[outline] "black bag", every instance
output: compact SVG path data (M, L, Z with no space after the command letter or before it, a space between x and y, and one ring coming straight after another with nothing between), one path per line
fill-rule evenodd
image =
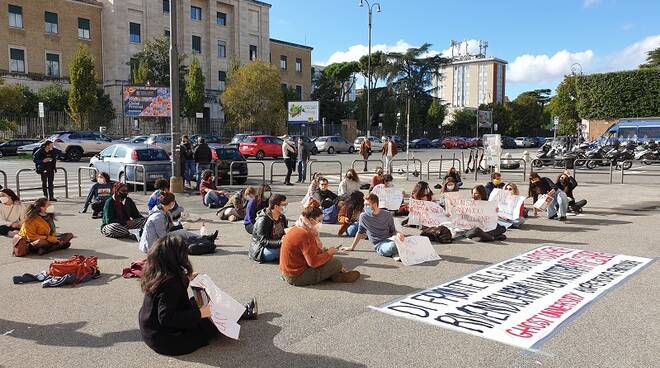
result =
M191 255L201 255L206 254L215 253L216 249L216 246L214 242L210 240L201 238L194 238L188 240L188 253Z
M427 237L433 242L444 243L452 243L452 236L451 232L447 227L443 226L439 226L437 227L432 227L426 228L422 231L420 235Z

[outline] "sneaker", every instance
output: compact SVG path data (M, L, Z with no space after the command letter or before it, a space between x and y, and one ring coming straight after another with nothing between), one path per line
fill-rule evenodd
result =
M436 184L434 187L434 189L442 189L442 185L440 184Z
M55 198L51 198L50 197L49 202L57 202L59 201Z
M549 218L549 219L553 219L557 218L557 214L554 215L550 217Z
M401 258L399 256L395 256L394 255L393 260L397 262L401 262Z
M201 237L203 238L211 241L215 241L217 239L218 235L218 230L216 230L213 234L204 236Z
M241 319L248 320L257 320L258 318L258 306L256 298L253 297L250 302L245 305L246 310L245 311Z
M562 216L557 220L562 221L566 221L567 217L566 216Z
M98 219L102 218L102 215L99 213L93 213L92 215L92 219Z
M342 272L341 272L335 275L331 278L333 282L344 283L352 283L356 281L360 278L360 273L357 271L352 270L354 271Z
M499 241L503 241L507 239L506 235L502 234L501 234L494 236L494 240Z

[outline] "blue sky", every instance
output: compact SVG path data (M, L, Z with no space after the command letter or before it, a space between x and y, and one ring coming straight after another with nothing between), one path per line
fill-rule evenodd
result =
M488 55L508 60L507 81L507 95L513 99L522 91L537 88L554 88L575 62L580 62L585 74L608 71L632 69L645 60L646 51L660 46L660 0L545 0L468 1L426 0L381 0L382 12L374 15L373 40L374 49L387 50L400 50L427 42L433 44L433 49L441 53L448 49L450 40L468 40L470 49L476 47L476 39L489 41ZM312 57L314 63L325 64L331 62L355 60L367 52L367 10L358 6L359 0L271 0L270 25L271 37L314 46Z

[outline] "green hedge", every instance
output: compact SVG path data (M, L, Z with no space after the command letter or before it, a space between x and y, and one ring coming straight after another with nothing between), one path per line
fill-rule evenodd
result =
M579 77L577 85L577 92L578 96L577 109L580 117L584 119L596 119L642 117L660 116L660 68L650 68L630 71L596 74Z

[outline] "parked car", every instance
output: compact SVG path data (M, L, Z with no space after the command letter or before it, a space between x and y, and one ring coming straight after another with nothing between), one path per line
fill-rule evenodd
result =
M516 137L515 140L516 146L519 148L526 148L533 147L534 144L531 138L525 137Z
M451 149L456 148L462 149L467 147L467 144L462 138L458 137L448 137L444 138L441 144L441 148L447 149Z
M17 151L19 147L30 144L38 143L40 141L37 139L32 139L27 138L23 139L13 139L0 144L0 158L6 156L14 156L18 154Z
M122 141L126 143L144 143L149 137L150 136L142 135L140 136L135 136L123 138Z
M438 139L433 139L431 142L431 147L436 148L440 148L442 144L443 139L441 138L436 138Z
M502 148L507 149L513 149L517 148L517 145L514 138L509 136L501 136Z
M396 135L387 135L381 137L381 141L384 142L385 138L392 139L394 140L398 151L405 151L406 149L406 141L401 138L400 136Z
M278 158L283 157L282 150L282 139L274 136L266 135L252 135L245 138L240 142L239 151L244 157L254 157L259 160L268 157Z
M329 154L344 152L351 154L355 152L355 148L349 141L344 138L340 136L322 136L317 138L314 142L318 151L321 152L326 152Z
M209 134L196 134L189 137L190 141L194 144L196 144L199 137L204 138L207 144L220 144L224 143L222 138L215 135Z
M132 181L142 182L146 174L146 181L148 185L153 184L156 179L161 178L169 179L171 175L171 166L170 159L166 151L153 145L141 144L131 144L121 143L111 145L103 150L95 156L91 158L89 166L95 168L101 172L107 172L110 176L111 180L123 182ZM138 164L144 166L144 172L140 168L133 166L124 166L128 164Z
M83 156L92 156L100 152L111 145L119 142L112 139L106 135L98 132L74 131L64 131L55 133L46 139L54 143L55 147L62 151L63 159L67 161L76 162L80 160ZM38 147L38 146L31 151L32 154ZM25 153L25 148L20 151Z
M546 137L532 137L533 143L534 143L533 147L541 147L546 141Z
M371 143L372 151L373 152L379 152L382 150L383 146L383 142L378 137L370 136L369 139ZM362 142L365 138L364 136L360 136L355 139L353 146L355 151L359 151L359 148Z
M235 134L234 136L229 143L229 145L234 146L237 148L238 148L240 144L243 139L249 136L249 134Z
M305 136L295 135L293 135L289 136L289 141L297 148L298 140L301 136L305 145L312 155L315 155L319 153L319 151L314 141L313 141L309 138Z
M33 155L36 150L39 149L45 140L41 140L41 141L33 143L18 147L17 150L17 155Z
M421 139L416 139L411 141L410 143L410 147L418 149L419 148L430 148L432 145L430 140L426 138L419 138Z
M216 179L218 184L222 182L229 182L230 176L230 167L232 162L237 161L243 162L246 161L245 157L241 154L237 148L233 146L217 144L210 144L209 146L211 149L213 161L212 170L214 170L217 165L217 175ZM235 176L237 176L234 180L234 184L242 185L246 182L248 173L248 164L235 163L231 168Z
M171 153L171 143L172 137L170 133L166 133L164 134L154 134L150 135L148 139L144 141L145 144L158 147L166 151L168 154ZM196 142L191 141L194 145Z

